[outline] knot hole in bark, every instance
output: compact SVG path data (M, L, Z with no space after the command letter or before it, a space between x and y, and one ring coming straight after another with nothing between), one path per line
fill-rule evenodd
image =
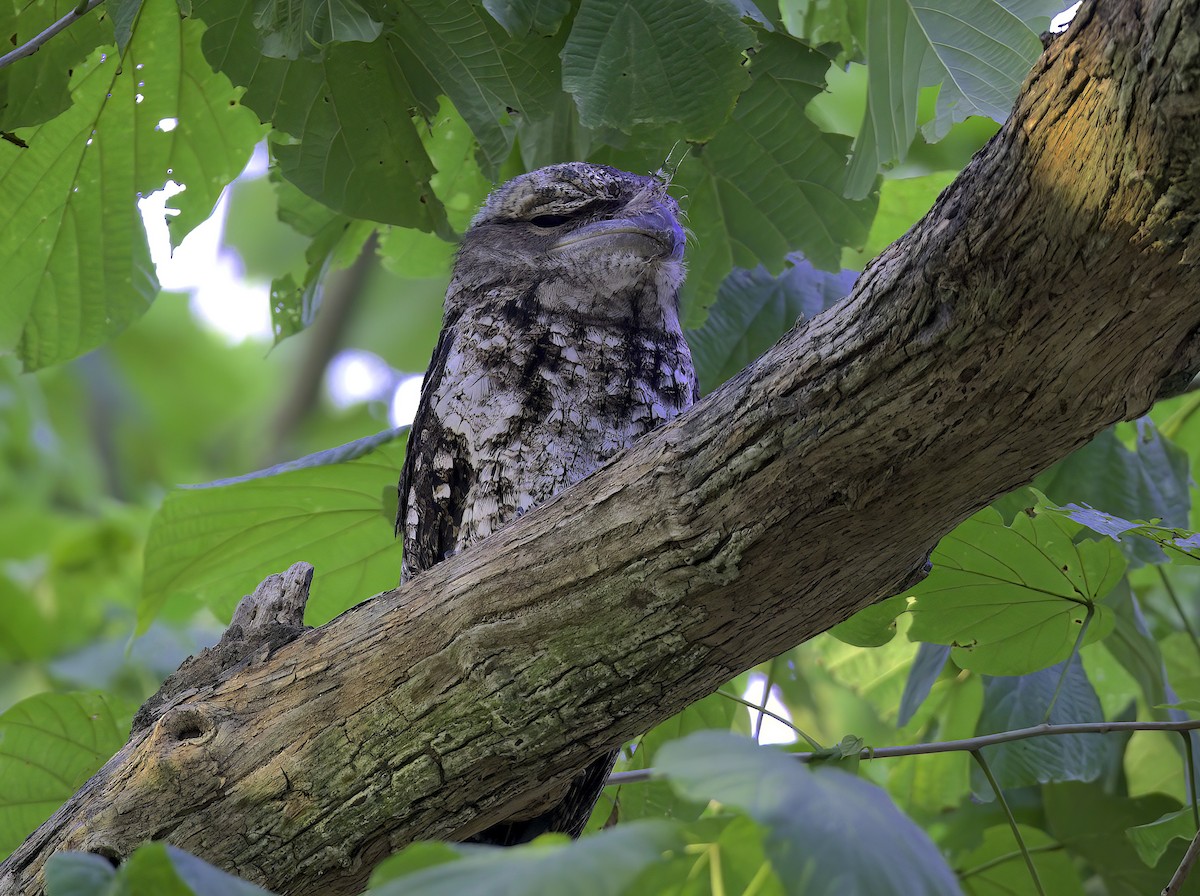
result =
M179 742L205 739L213 733L216 727L213 721L200 707L184 706L171 709L164 714L159 724L161 735L173 741Z

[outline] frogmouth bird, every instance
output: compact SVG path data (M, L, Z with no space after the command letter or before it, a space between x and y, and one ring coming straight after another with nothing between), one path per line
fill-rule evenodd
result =
M492 192L461 240L445 302L442 328L422 389L399 484L397 534L403 536L402 583L481 539L590 473L642 435L675 417L699 396L696 375L679 320L678 295L684 276L684 235L677 206L660 178L627 173L610 167L576 162L549 166L515 178ZM474 836L475 841L510 845L552 830L578 836L588 819L618 754L599 756L573 780L525 811Z

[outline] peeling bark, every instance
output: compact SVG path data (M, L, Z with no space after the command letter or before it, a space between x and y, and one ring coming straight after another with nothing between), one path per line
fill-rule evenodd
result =
M648 729L742 670L787 649L914 580L936 541L971 512L1031 478L1109 424L1143 413L1160 394L1182 387L1200 366L1200 0L1108 1L1082 9L1068 36L1054 40L1030 76L1010 120L914 229L874 261L846 302L799 327L726 386L583 482L468 551L274 650L264 650L169 705L0 868L0 894L40 894L42 862L56 849L87 849L119 858L147 838L162 838L283 894L348 893L361 885L375 861L416 838L467 836L510 813L615 744Z

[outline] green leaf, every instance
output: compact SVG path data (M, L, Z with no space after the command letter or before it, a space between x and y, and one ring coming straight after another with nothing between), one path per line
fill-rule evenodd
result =
M41 693L19 702L0 715L0 854L8 853L45 820L124 744L132 712L112 697L98 692Z
M867 0L846 0L834 3L817 0L780 0L779 8L788 32L802 38L814 46L836 42L842 49L840 61L862 57L862 36L865 32Z
M322 624L352 603L397 585L400 565L400 543L395 539L396 485L403 459L403 430L392 430L249 475L170 492L152 523L146 546L146 566L138 629L143 632L172 594L188 593L209 604L220 617L228 619L238 600L266 576L302 558L317 568L306 614L310 624Z
M195 11L209 26L203 41L204 53L212 66L246 89L242 102L275 127L271 147L281 173L307 194L334 210L352 217L428 230L445 229L444 211L427 183L434 171L409 112L411 106L426 107L413 91L423 90L422 99L436 105L436 94L429 95L429 85L410 85L396 55L404 52L395 35L388 33L369 43L331 44L322 61L271 59L260 54L252 6L235 0L195 0Z
M1006 824L986 829L980 846L959 857L958 866L967 870L962 877L968 892L980 896L1000 896L1004 894L1027 894L1036 892L1028 867L1016 844L1011 827ZM1070 855L1066 854L1046 832L1022 823L1019 828L1023 842L1030 852L1043 892L1057 896L1085 896L1082 881Z
M264 56L291 59L303 57L320 58L327 46L335 42L371 42L378 38L383 26L376 21L354 0L259 0L255 5L254 23L262 38L262 52Z
M844 643L859 647L879 647L890 642L895 637L897 617L907 609L907 598L903 595L894 595L860 610L848 619L829 630L830 634Z
M718 691L694 703L680 713L657 726L634 742L632 755L617 766L621 772L655 767L658 752L664 745L692 732L711 729L728 730L742 706ZM649 781L609 788L601 799L592 818L592 825L601 826L608 822L615 802L617 820L623 821L646 818L673 818L690 821L699 818L708 801L697 803L681 799L665 781Z
M428 865L428 848L424 849L417 869L368 890L370 896L458 896L473 893L486 893L490 896L559 896L565 892L577 896L618 896L644 868L660 860L662 853L682 844L675 827L666 823L642 821L605 830L573 842L561 835L545 835L531 844L508 848L455 847L460 859Z
M148 866L156 865L162 868L167 863L190 893L196 896L271 896L269 891L217 868L189 853L170 845L159 843L152 843L140 847L131 858L128 872L131 883L135 882L142 868L149 870ZM134 886L135 892L162 892Z
M934 684L939 678L951 654L950 647L927 643L921 643L912 664L898 712L897 725L903 728L914 715L928 696Z
M721 284L715 301L703 326L687 333L703 392L710 392L757 358L802 319L813 316L849 294L857 275L853 272L828 273L817 270L800 255L788 257L789 267L776 278L761 266L753 270L735 269Z
M1196 835L1194 817L1191 807L1184 807L1174 812L1170 812L1147 824L1131 827L1128 831L1128 835L1139 856L1145 864L1152 867L1156 865L1173 840L1189 841Z
M525 40L514 39L489 15L474 3L446 3L439 0L405 0L394 5L396 20L388 25L401 49L397 53L399 63L410 83L432 81L440 92L448 97L476 136L484 160L484 173L492 179L512 148L514 118L540 119L550 114L560 90L560 37L550 38L534 36Z
M997 512L988 507L963 523L942 540L932 556L933 569L928 578L911 591L913 622L910 638L954 646L953 658L960 667L992 675L1020 674L1042 669L1070 656L1091 608L1095 612L1087 631L1087 643L1103 636L1112 625L1111 614L1096 604L1121 579L1126 563L1112 540L1073 542L1077 526L1050 513L1018 513L1011 528L1004 526Z
M887 790L911 812L940 816L958 807L969 794L969 775L972 761L965 752L949 752L923 756L915 761L896 763L888 767ZM973 736L982 707L983 690L980 676L945 676L933 683L929 697L922 703L904 736L904 740L923 741L964 739Z
M302 279L299 283L290 273L272 281L271 300L272 327L275 345L305 329L313 323L320 308L328 275L333 271L345 268L352 264L362 252L375 228L368 222L355 220L339 215L333 215L326 226L315 235L305 254L310 263Z
M1114 796L1099 786L1072 782L1042 787L1046 819L1051 832L1069 852L1082 858L1097 874L1102 892L1115 896L1142 896L1160 891L1178 865L1185 847L1177 842L1169 848L1166 857L1153 869L1144 865L1130 840L1128 829L1149 822L1178 808L1179 803L1160 793L1141 797ZM1185 891L1193 884L1190 880Z
M437 171L431 178L431 184L445 207L450 225L457 232L465 231L493 185L479 168L475 156L476 144L469 126L453 105L442 97L437 112L428 121L422 137L425 148Z
M483 5L490 15L514 38L522 38L533 34L548 36L555 35L571 9L571 0L483 0Z
M1079 658L1075 655L1067 665L1061 664L1026 675L1013 677L987 677L984 682L984 707L975 733L982 735L1029 727L1044 723L1059 724L1103 721L1103 714L1098 697L1084 671ZM1027 739L983 748L983 753L1001 788L1026 786L1072 780L1093 781L1103 772L1106 755L1105 734L1072 734ZM981 770L976 765L972 770L972 787L978 800L990 801L995 795Z
M1064 507L1044 506L1038 508L1041 512L1079 524L1122 543L1143 539L1151 545L1156 545L1165 555L1166 559L1188 565L1200 564L1200 534L1186 529L1165 527L1139 521L1129 521L1091 507L1069 504Z
M688 222L695 235L695 250L689 256L690 272L684 295L687 326L698 326L719 285L734 266L751 269L761 264L774 273L782 270L788 253L799 251L817 268L838 271L843 247L863 243L876 205L875 199L849 203L843 196L848 138L822 133L806 116L793 114L821 91L829 58L785 36L764 32L762 46L751 62L752 85L740 98L730 121L698 152L686 158L675 180L688 196Z
M377 888L384 884L426 868L457 860L462 852L455 844L432 841L415 842L384 860L373 869L370 879L370 888Z
M852 198L866 197L880 168L903 159L916 133L919 89L940 83L935 120L925 127L926 137L933 141L945 136L952 124L972 115L983 115L1003 123L1026 75L1043 50L1038 34L1062 4L1049 2L1026 3L1015 0L940 0L918 6L908 0L867 0L866 57L868 68L868 107L856 142L846 194Z
M593 128L609 126L628 133L644 123L675 129L688 140L701 141L711 138L726 119L738 95L747 87L748 79L742 64L743 52L754 43L752 32L742 21L737 7L722 0L584 0L575 18L563 54L562 88L575 96L583 126Z
M111 862L103 857L89 852L59 851L51 854L45 866L46 889L48 896L107 896L116 892L114 884L116 872Z
M59 115L71 105L70 81L74 67L81 66L96 47L113 43L113 23L105 14L104 6L74 21L71 26L57 34L32 55L18 60L0 71L0 131L10 131L43 123ZM19 16L11 17L12 3L0 4L0 31L4 36L4 51L23 44L74 10L79 0L33 0L19 4Z
M1163 436L1147 417L1136 421L1135 451L1126 447L1112 427L1034 480L1034 485L1057 503L1073 502L1098 508L1113 516L1130 520L1160 519L1165 526L1188 527L1191 506L1189 460L1185 451ZM1164 562L1163 552L1147 539L1123 539L1133 565ZM1101 531L1090 523L1084 523L1096 531ZM1120 533L1104 532L1118 538Z
M899 811L880 788L832 768L810 770L780 751L756 745L749 739L716 732L700 732L665 746L659 753L658 769L686 799L715 799L724 804L740 808L767 830L764 849L787 894L815 896L863 892L878 896L920 893L930 896L961 893L954 875L925 833Z
M944 188L954 180L957 174L956 170L951 172L939 172L925 176L900 179L884 179L880 187L878 211L871 226L869 235L861 252L846 251L842 263L859 269L907 232L932 206Z
M143 4L143 0L107 0L104 7L113 20L114 35L119 51L124 52L132 36L132 30Z
M103 343L144 313L158 289L135 199L173 179L188 186L175 200L180 213L172 219L171 230L175 242L209 215L223 187L243 168L261 131L250 112L238 105L235 92L224 77L213 73L199 51L200 28L192 19L181 19L172 0L147 0L125 54L100 53L74 69L71 108L48 123L20 133L29 145L28 151L0 141L0 266L5 270L5 300L0 306L0 351L16 349L27 370L63 361ZM169 118L179 123L168 132L159 125Z

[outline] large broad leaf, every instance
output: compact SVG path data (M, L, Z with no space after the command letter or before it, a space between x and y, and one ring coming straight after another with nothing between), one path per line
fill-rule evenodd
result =
M789 256L789 268L776 278L761 266L753 270L735 269L721 284L716 301L703 325L687 333L700 382L704 393L711 391L756 359L803 318L814 316L849 293L857 277L856 272L844 271L834 274L817 270L800 255Z
M761 264L774 273L783 269L788 252L801 251L815 267L838 271L843 247L862 244L875 209L875 199L849 203L843 196L848 138L822 133L809 119L796 113L823 89L828 58L798 42L776 33L759 33L763 43L751 62L752 85L739 99L730 121L698 152L691 155L680 168L676 180L687 195L688 223L695 235L695 250L689 254L690 275L685 288L686 325L698 326L720 283L734 266L751 269Z
M934 684L940 676L951 654L951 649L947 646L928 643L921 643L912 664L898 710L897 726L902 727L907 724L928 696Z
M953 659L961 667L988 674L1013 675L1035 671L1066 659L1075 647L1085 622L1091 614L1087 641L1102 637L1111 627L1111 614L1097 603L1121 580L1126 562L1112 540L1074 542L1079 526L1054 514L1037 511L1018 513L1011 528L1004 526L999 514L988 507L963 523L941 541L932 556L933 569L928 578L910 592L913 621L910 638L954 646Z
M380 35L382 28L355 0L260 0L256 4L254 22L262 38L263 55L291 59L306 57L320 58L327 46L335 42L372 42Z
M969 793L969 773L972 761L968 753L957 751L922 756L888 765L887 791L911 812L941 815L960 806ZM964 739L974 735L983 704L983 689L980 676L945 676L933 684L928 698L922 703L903 738L917 742Z
M398 47L397 56L401 68L410 83L433 82L437 91L449 97L478 139L486 175L493 178L511 150L516 118L538 119L549 115L561 89L559 51L564 36L514 39L485 10L473 2L448 3L437 0L403 0L393 5L395 20L387 24Z
M1162 794L1131 798L1125 795L1115 796L1099 786L1076 783L1043 786L1041 792L1049 829L1061 845L1084 859L1103 883L1103 892L1117 896L1138 896L1159 892L1178 866L1185 846L1180 842L1152 869L1140 860L1127 832L1130 828L1149 823L1180 806L1177 802ZM1182 892L1195 892L1193 877Z
M349 216L429 230L445 228L444 213L428 182L434 170L411 118L411 107L431 111L436 107L436 88L428 81L418 85L409 83L396 58L400 48L394 35L386 34L369 43L336 44L328 47L321 61L268 58L260 54L253 5L235 0L195 0L193 11L209 25L202 44L208 61L237 84L247 87L242 102L275 127L272 147L280 172L309 195L335 210Z
M97 854L62 850L51 855L45 865L46 893L50 896L121 896L122 890L116 880L117 871L108 859Z
M557 32L563 20L571 10L571 0L483 0L484 7L505 29L513 38L522 38L534 34L549 36Z
M470 129L451 104L443 98L437 112L423 129L422 138L426 150L437 169L430 182L446 210L449 225L456 232L464 232L485 198L491 185L481 172L475 158L476 145ZM399 276L408 278L443 277L449 275L454 253L454 244L436 235L405 228L392 227L380 235L379 257L387 268Z
M46 865L47 896L174 896L271 896L270 892L221 870L178 848L161 843L148 843L140 847L117 869L106 859L91 853L63 851L52 855Z
M719 692L703 698L633 742L632 753L627 760L618 763L618 770L629 771L650 768L656 764L658 751L666 744L695 731L719 729L728 731L742 705ZM708 802L695 803L681 798L665 781L650 781L608 788L598 804L590 824L599 827L614 818L622 822L635 819L664 817L691 820L699 817Z
M926 138L932 141L945 136L952 124L972 115L983 115L998 121L1005 120L1021 84L1042 49L1038 34L1049 25L1049 18L1065 5L1057 0L936 0L922 5L906 0L867 0L866 59L868 66L868 103L863 125L856 142L846 194L852 197L866 197L881 165L886 166L904 157L916 133L919 89L940 84L935 119L925 127Z
M884 792L873 785L832 768L810 770L783 753L731 734L701 732L667 745L659 753L658 768L688 800L712 799L742 809L767 830L765 851L788 894L815 896L850 893L868 893L879 896L921 893L930 896L961 893L954 875L926 834L896 808Z
M1034 726L1044 723L1057 724L1103 721L1103 713L1096 693L1076 655L1066 664L1061 664L1023 676L986 678L984 684L984 705L976 733L981 735ZM1019 787L1062 781L1092 781L1103 772L1106 755L1105 734L1075 734L1026 739L984 748L983 753L1000 787ZM977 798L987 801L995 796L981 769L972 768L972 786Z
M144 631L171 594L188 593L206 601L221 618L228 618L239 599L265 577L303 559L316 567L306 618L312 624L322 624L354 602L397 585L400 566L400 543L395 539L396 485L403 459L404 430L393 430L249 476L170 492L152 523L147 542L143 596L139 611L139 631Z
M1038 508L1047 515L1055 516L1086 527L1097 533L1108 536L1115 541L1124 543L1142 540L1158 547L1168 560L1186 565L1200 564L1200 533L1188 529L1157 525L1137 520L1128 520L1086 505L1081 506L1073 503L1060 508L1052 505Z
M1034 485L1054 501L1087 504L1128 520L1160 519L1165 526L1188 527L1191 506L1189 458L1184 450L1163 436L1147 417L1136 421L1135 451L1126 447L1111 427L1035 480ZM1134 565L1164 562L1163 551L1147 539L1123 539L1123 543Z
M612 127L630 133L639 125L674 126L686 140L705 140L713 136L748 83L742 60L743 52L754 43L751 30L742 23L738 7L723 0L584 0L575 18L563 54L562 86L575 97L584 127Z
M493 896L558 896L567 892L575 896L620 896L644 868L660 860L663 852L683 845L674 825L645 821L622 825L572 842L562 835L546 836L528 845L510 848L462 847L453 848L440 844L417 844L379 865L372 878L371 896L456 896L477 893Z
M983 832L982 843L958 858L958 867L965 869L963 885L972 896L1000 896L1010 894L1029 894L1037 891L1025 860L1014 841L1012 828L1005 824L992 827ZM1019 828L1024 845L1029 849L1038 877L1042 893L1058 896L1085 896L1080 874L1072 859L1051 836L1042 830L1023 824Z
M114 38L113 25L104 6L80 18L43 45L36 53L0 70L0 131L12 131L48 121L67 109L71 103L69 81L73 68L83 63L97 46L111 44ZM19 16L14 16L16 3L8 2L0 4L0 31L6 38L4 50L21 45L73 11L79 5L77 0L35 0L21 3Z
M19 702L0 715L0 855L7 854L52 813L126 741L131 713L130 708L108 695L86 692L43 693Z
M222 188L243 168L262 131L251 113L238 104L236 93L224 77L213 73L199 50L200 27L193 19L181 19L173 0L148 0L141 10L132 40L123 54L99 53L74 69L71 108L43 126L18 132L29 146L28 150L0 141L0 266L5 272L4 302L0 304L0 351L16 350L28 370L71 358L111 338L145 311L158 289L135 200L174 179L188 188L175 199L179 212L171 221L172 238L177 242L209 214Z

